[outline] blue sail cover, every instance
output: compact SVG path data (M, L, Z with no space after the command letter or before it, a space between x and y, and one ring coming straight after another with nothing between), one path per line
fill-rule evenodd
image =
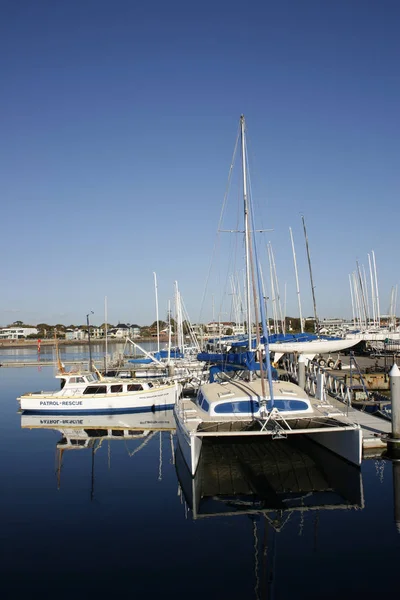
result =
M145 357L134 359L129 359L128 362L135 364L150 364L156 361L160 361L160 360L168 358L168 350L161 350L153 353L154 359L150 357ZM184 354L180 350L179 348L175 348L170 350L170 358L184 358Z
M237 371L245 369L251 371L260 371L261 369L260 363L255 361L255 353L253 352L243 351L245 352L229 353L212 353L202 352L197 355L197 360L212 363L214 366L210 368L210 381L213 381L215 373L221 371L228 372ZM274 379L278 379L278 371L274 368L271 370L273 371L272 375ZM263 369L266 369L265 360L263 362Z

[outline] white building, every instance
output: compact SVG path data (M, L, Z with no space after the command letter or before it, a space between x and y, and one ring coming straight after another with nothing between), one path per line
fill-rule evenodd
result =
M38 331L37 328L31 327L25 327L12 327L0 329L0 339L23 339L31 335L37 335Z

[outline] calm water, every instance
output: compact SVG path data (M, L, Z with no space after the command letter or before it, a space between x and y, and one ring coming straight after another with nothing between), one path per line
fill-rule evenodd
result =
M396 531L392 463L374 459L364 461L361 472L325 454L309 452L309 448L278 441L272 444L222 443L206 448L197 478L192 482L176 448L171 414L125 416L125 432L111 418L96 424L99 436L110 426L130 436L111 440L87 436L88 431L95 435L87 421L68 425L19 415L16 397L23 392L55 388L52 367L35 368L0 368L0 418L1 598L59 598L118 597L146 598L175 597L214 599L379 598L398 587L398 566L400 562L400 534ZM165 431L150 430L154 417ZM69 448L68 441L80 444Z

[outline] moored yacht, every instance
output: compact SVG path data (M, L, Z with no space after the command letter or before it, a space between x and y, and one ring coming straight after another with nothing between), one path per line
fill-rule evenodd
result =
M269 337L266 322L265 296L255 234L257 228L254 222L253 208L250 202L247 169L248 160L245 138L245 122L243 114L240 120L244 213L244 231L246 276L247 336L243 352L224 354L222 364L218 360L216 366L216 379L199 387L196 399L180 398L174 409L177 423L177 436L182 453L192 476L196 474L204 438L221 437L248 437L267 436L277 440L296 434L306 434L308 438L316 442L356 465L360 465L362 456L362 436L360 426L352 422L342 413L325 401L315 398L310 398L300 386L274 379L270 356ZM257 334L253 344L252 332L254 328ZM254 304L254 318L250 315Z
M262 381L258 378L251 381L240 379L210 383L201 386L196 399L181 398L175 408L175 416L177 424L177 436L181 450L192 476L196 474L204 438L227 437L253 437L266 436L276 440L286 438L290 435L302 434L346 459L353 464L360 465L362 456L362 440L360 427L352 422L342 413L329 404L308 396L306 392L296 384L280 381L272 381L272 393L265 394L262 390Z
M18 399L22 411L29 412L65 413L100 412L106 413L113 412L124 412L138 410L159 410L173 407L181 391L181 386L176 382L170 382L140 381L123 378L103 377L98 373L94 372L74 371L66 372L62 370L55 376L60 382L60 389L56 391L45 391L31 392L21 395Z

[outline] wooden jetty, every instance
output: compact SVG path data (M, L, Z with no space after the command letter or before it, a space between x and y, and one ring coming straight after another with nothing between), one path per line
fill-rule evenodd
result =
M320 385L318 380L323 381L322 385L325 398L331 405L345 414L355 423L359 424L362 430L363 440L363 454L365 458L372 456L379 456L386 449L387 445L382 436L391 432L392 426L391 422L362 410L358 410L352 406L353 391L350 386L349 378L343 378L343 373L334 371L320 367L316 362L309 362L305 369L305 389L312 396L318 396L321 392ZM284 372L290 380L299 383L299 378L298 363L294 360L285 360L285 367Z

